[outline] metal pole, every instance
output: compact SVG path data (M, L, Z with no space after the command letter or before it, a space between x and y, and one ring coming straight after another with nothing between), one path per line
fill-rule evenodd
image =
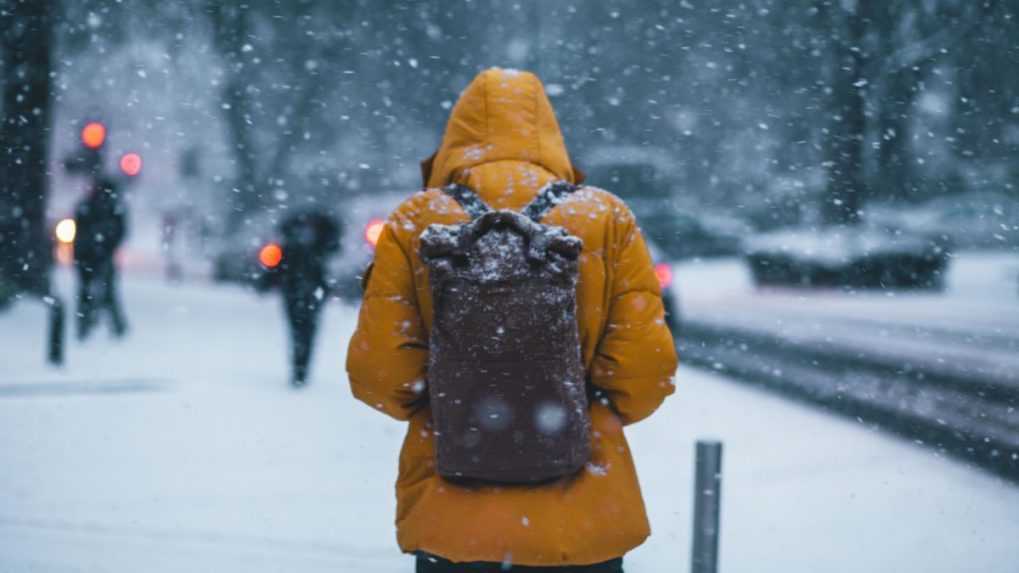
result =
M693 536L691 566L691 573L716 573L718 565L718 548L719 544L722 446L721 442L707 441L698 441L696 445L696 455Z
M51 294L44 297L44 301L49 309L49 320L48 349L47 358L49 363L56 366L62 365L64 360L64 348L65 316L64 307L61 299L56 294Z

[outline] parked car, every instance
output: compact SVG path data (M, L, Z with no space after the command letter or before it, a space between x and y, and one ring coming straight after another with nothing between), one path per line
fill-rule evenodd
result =
M705 212L700 213L681 210L673 207L667 202L639 199L628 199L627 202L637 219L645 236L655 241L662 253L673 260L735 256L739 256L743 251L743 240L752 233L750 226L735 219Z
M282 210L272 210L252 215L247 218L236 233L214 240L210 249L212 253L212 279L218 282L229 282L246 285L256 285L264 270L259 261L259 253L267 244L279 242L280 238L278 231L279 223L285 215Z
M362 279L364 274L374 257L374 249L389 214L404 200L413 194L405 191L394 191L354 196L344 201L342 207L344 227L342 239L343 250L330 269L335 282L333 289L334 294L345 301L352 302L360 299L362 292Z
M674 274L672 265L664 256L662 252L653 239L645 238L654 266L654 270L660 286L665 315L666 324L674 336L679 336L681 320L679 305L678 293L674 286Z
M589 184L609 190L624 199L637 218L645 236L654 240L663 254L674 260L699 257L738 256L742 251L742 240L753 231L749 225L735 218L712 213L700 208L680 207L676 201L677 176L676 171L677 160L661 149L645 146L616 145L597 148L585 156L583 163Z

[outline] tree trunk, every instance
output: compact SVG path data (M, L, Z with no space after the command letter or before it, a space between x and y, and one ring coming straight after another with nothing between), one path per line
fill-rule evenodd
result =
M232 77L224 85L221 98L225 108L226 122L235 161L235 175L230 201L231 210L227 226L232 230L238 229L245 216L256 210L262 203L253 139L252 118L253 106L245 85L239 78Z
M0 257L0 281L10 281L17 289L41 293L48 291L49 273L52 262L51 243L45 219L48 181L47 177L51 120L51 52L54 17L53 3L46 0L0 0L0 25L4 52L3 115L0 125L0 241L4 248Z
M230 208L226 222L228 231L235 231L240 228L246 216L259 208L263 203L262 191L259 187L258 161L254 144L254 130L255 112L253 99L247 83L254 80L254 70L249 70L244 55L249 33L248 6L225 5L212 1L208 8L212 23L214 44L224 61L226 80L223 85L220 97L225 114L226 124L235 162L234 182L230 192L228 204Z
M914 101L914 87L919 75L910 68L893 74L886 79L880 104L879 129L878 169L872 187L872 191L880 194L878 198L885 199L906 199L915 195L915 185L913 177L911 142L911 112Z
M829 224L854 224L858 221L864 187L864 138L866 127L864 92L866 82L863 73L864 66L863 43L865 24L861 7L857 6L852 10L842 10L836 7L833 20L839 36L834 39L835 66L833 71L831 120L828 129L826 149L828 172L828 182L821 211L824 221Z

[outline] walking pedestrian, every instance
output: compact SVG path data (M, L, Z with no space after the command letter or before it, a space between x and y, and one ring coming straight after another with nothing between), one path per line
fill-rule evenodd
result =
M291 383L296 388L306 384L320 313L328 295L329 288L326 270L328 259L339 250L339 226L331 216L315 212L300 212L286 217L279 228L282 239L280 258L277 265L267 271L264 287L275 285L281 290L291 343L290 350L292 368Z
M77 335L82 341L88 337L104 313L109 313L113 334L120 338L126 333L127 325L119 298L117 272L115 256L127 233L126 205L121 195L118 183L97 172L91 175L88 194L77 206L75 211L76 235L74 243L74 264L79 280L77 315Z
M650 535L648 520L623 428L650 415L674 389L675 348L665 321L659 287L646 246L629 208L610 192L581 186L582 174L571 164L553 109L537 76L526 72L490 68L471 82L454 107L438 152L423 164L424 188L393 212L379 238L356 329L349 345L347 368L353 394L372 407L409 424L400 458L397 485L397 539L402 550L415 555L417 572L470 571L530 571L621 572L623 556Z

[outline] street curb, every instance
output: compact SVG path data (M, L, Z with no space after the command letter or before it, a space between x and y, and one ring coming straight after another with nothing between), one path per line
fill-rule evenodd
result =
M973 464L1015 483L1019 483L1019 411L1015 407L1016 397L992 381L981 383L970 375L963 379L915 363L904 368L857 353L837 352L824 353L807 345L794 344L777 336L695 321L686 321L681 326L678 348L682 362L770 390L879 427Z

